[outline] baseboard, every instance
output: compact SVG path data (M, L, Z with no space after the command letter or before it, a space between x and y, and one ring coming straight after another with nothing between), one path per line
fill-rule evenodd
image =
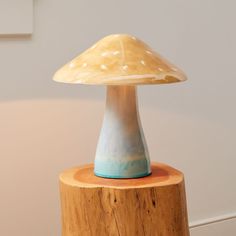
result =
M200 220L196 221L190 222L190 226L189 224L190 229L193 228L200 227L198 226L203 226L215 223L222 222L227 220L236 219L236 212L232 212L234 213L230 213L219 216L214 217Z
M236 219L235 214L229 214L221 216L212 218L191 223L190 234L192 236L236 236Z

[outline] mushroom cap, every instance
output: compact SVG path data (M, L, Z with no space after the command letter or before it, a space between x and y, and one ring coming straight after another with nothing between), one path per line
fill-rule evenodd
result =
M155 52L150 47L140 40L133 36L122 34L117 34L115 35L110 35L102 39L56 72L53 78L53 80L60 82L69 83L111 85L130 85L153 84L160 84L178 82L186 80L186 76L182 71Z

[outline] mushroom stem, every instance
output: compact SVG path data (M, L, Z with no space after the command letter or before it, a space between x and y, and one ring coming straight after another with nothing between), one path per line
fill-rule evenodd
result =
M132 178L150 175L150 163L148 151L140 120L137 104L136 86L107 86L107 93L105 113L102 127L97 147L95 162L95 175L110 178Z

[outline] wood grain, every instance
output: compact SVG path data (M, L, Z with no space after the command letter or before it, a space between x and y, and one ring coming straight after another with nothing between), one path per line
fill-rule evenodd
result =
M62 235L65 236L189 236L187 213L184 182L184 178L182 173L164 164L154 163L152 166L152 174L146 177L135 179L107 179L94 176L92 164L64 171L60 176L61 208L62 208Z

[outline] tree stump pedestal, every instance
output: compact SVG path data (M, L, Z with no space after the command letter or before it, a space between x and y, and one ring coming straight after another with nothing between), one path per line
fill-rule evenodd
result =
M169 166L158 163L153 163L151 167L153 173L146 177L131 179L109 179L98 177L94 175L94 166L91 164L65 171L60 176L61 209L62 211L62 235L65 236L189 236L189 231L187 213L184 179L183 173Z

